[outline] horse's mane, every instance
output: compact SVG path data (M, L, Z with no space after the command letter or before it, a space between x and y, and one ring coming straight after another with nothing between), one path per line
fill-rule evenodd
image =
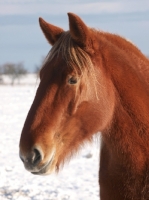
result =
M126 53L126 54L130 56L130 58L136 62L138 63L136 65L132 65L132 67L134 67L139 74L140 75L142 76L142 81L143 79L148 86L149 84L149 59L145 56L142 53L132 42L118 35L109 33L108 32L104 32L98 31L100 32L96 32L100 35L97 37L103 37L109 42L116 46L121 50Z

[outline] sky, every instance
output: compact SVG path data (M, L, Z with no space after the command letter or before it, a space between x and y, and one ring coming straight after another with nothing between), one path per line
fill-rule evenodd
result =
M61 27L66 30L68 30L68 20L67 13L72 12L80 16L88 26L90 26L105 31L118 34L130 40L139 47L144 54L149 55L149 1L147 0L84 0L62 0L64 1L56 0L0 0L0 65L9 62L17 63L18 62L23 62L25 67L30 71L33 72L36 66L40 65L41 60L48 52L51 48L44 37L39 27L38 18L41 17L50 23Z

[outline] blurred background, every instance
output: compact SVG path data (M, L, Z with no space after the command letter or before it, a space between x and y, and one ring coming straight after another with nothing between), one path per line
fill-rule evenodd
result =
M84 148L76 157L72 159L70 163L64 167L63 171L58 174L45 177L35 176L26 171L22 163L19 158L19 143L20 135L26 116L34 98L38 84L37 74L42 64L44 58L47 54L51 47L46 40L39 26L38 19L40 17L44 18L48 22L61 27L68 31L68 21L67 12L71 12L75 13L81 17L87 25L102 30L118 34L130 40L147 56L149 56L149 0L0 0L0 200L91 200L99 200L98 172L99 168L99 157L100 139L95 143Z
M56 0L0 0L0 65L7 63L23 63L25 69L30 72L34 72L37 66L41 63L42 59L48 52L50 48L39 27L38 18L41 17L47 21L63 28L66 30L68 29L68 21L67 12L73 12L79 15L85 22L88 25L95 28L106 31L119 34L129 39L140 48L145 55L149 55L149 1L147 0L99 0L62 0L64 1Z

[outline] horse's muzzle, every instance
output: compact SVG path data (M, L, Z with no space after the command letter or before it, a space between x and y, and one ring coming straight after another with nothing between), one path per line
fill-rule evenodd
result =
M26 154L25 156L20 150L20 158L24 164L24 165L27 170L33 172L31 171L36 171L40 170L38 168L39 163L41 162L43 158L43 154L41 150L40 149L36 147L37 148L33 148L31 152Z
M31 152L26 154L21 153L21 150L20 153L20 158L22 161L24 165L24 166L26 169L27 170L33 174L38 175L43 175L47 174L47 172L49 169L54 157L54 150L51 154L49 158L46 162L42 160L44 160L44 155L41 149L41 148L38 147L34 148L36 147L32 148Z

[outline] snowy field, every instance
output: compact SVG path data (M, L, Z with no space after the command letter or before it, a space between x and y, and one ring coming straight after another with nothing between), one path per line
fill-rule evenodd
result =
M19 158L18 151L19 153L19 147L18 149L20 135L22 127L28 111L32 102L38 85L35 76L31 75L25 79L22 85L17 85L13 86L7 85L0 85L0 200L69 200L99 200L98 193L99 193L98 182L98 173L99 153L99 149L97 144L90 145L83 148L77 156L70 161L70 163L65 165L58 175L53 174L48 176L36 176L31 174L25 170L22 163Z

